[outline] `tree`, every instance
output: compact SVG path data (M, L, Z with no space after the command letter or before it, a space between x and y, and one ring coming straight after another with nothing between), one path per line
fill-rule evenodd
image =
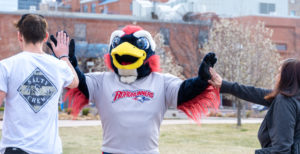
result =
M242 24L235 20L229 19L222 19L214 23L209 35L208 42L204 46L202 51L205 53L212 51L216 53L218 60L215 70L226 80L238 82L244 84L267 88L271 88L275 81L275 77L279 67L279 60L280 56L271 40L272 30L265 27L264 23L258 22L257 24L247 25ZM225 96L237 103L237 125L241 127L241 113L242 105L241 100L231 96Z
M164 39L162 34L161 33L157 33L153 38L156 44L156 48L155 50L156 54L160 56L160 62L163 74L164 73L169 73L181 78L181 79L185 79L184 75L183 74L183 67L176 63L171 53L165 51Z
M187 13L184 17L184 22L174 20L171 26L169 26L162 24L160 31L163 35L163 36L167 37L167 41L165 43L173 55L175 60L180 63L184 70L184 76L188 78L196 76L198 74L198 70L204 56L204 54L200 51L207 40L208 35L214 21L219 19L217 15L213 13Z

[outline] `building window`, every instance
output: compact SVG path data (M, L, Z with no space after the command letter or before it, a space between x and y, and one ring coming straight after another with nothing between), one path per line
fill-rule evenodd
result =
M31 6L33 9L33 5L36 9L37 10L39 9L39 5L41 1L42 0L18 0L18 8L19 10L23 10L24 9L29 10Z
M133 6L131 2L130 7L130 11L134 10L132 8Z
M294 10L290 11L290 16L296 16L296 12L297 11Z
M209 31L207 30L200 30L199 33L199 38L198 36L199 42L199 44L201 48L202 48L205 43L207 42L208 38Z
M83 7L83 12L88 12L88 7L89 6L85 5Z
M276 7L274 3L260 3L259 6L261 15L262 14L270 14L275 12L276 11Z
M108 12L108 8L109 7L105 6L102 8L101 6L100 11L102 14L107 14Z
M169 45L170 33L170 32L168 28L160 28L160 33L163 35L164 39L164 45Z
M78 41L85 41L86 39L86 24L76 24L74 25L75 33L74 31L75 37L75 39Z
M91 11L92 13L96 13L96 4L94 2L91 7Z
M108 7L106 6L104 6L104 8L102 12L102 13L107 14L108 12Z
M276 45L276 49L279 51L287 51L287 44L283 43L279 43L277 44Z

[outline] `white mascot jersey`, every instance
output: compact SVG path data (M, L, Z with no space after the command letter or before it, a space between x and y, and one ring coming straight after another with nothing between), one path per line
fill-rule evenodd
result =
M125 84L119 81L119 77L114 72L105 72L101 73L91 73L86 75L86 80L89 92L90 101L96 103L102 122L103 130L103 140L102 151L116 154L120 153L125 154L159 154L158 144L159 132L160 126L167 108L172 107L177 108L177 99L178 91L182 82L182 80L172 75L153 72L149 75L136 81L131 84Z

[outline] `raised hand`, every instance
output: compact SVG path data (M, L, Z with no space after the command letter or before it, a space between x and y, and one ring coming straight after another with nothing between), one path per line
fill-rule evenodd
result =
M75 56L75 43L74 39L71 39L69 45L69 60L74 68L77 67L78 64L77 59ZM52 41L56 47L57 44L57 41L55 37L52 34L50 37L50 41ZM47 42L46 45L50 48L53 53L55 57L57 57L54 53L52 46L50 42ZM66 35L68 38L68 35L66 31L63 31ZM56 38L58 35L58 31L56 34Z
M217 61L217 59L215 53L211 52L208 53L208 55L207 53L203 59L203 61L207 63L210 67L214 67L214 66Z
M198 76L203 80L207 81L208 80L211 78L210 71L209 73L209 68L214 66L217 61L217 59L215 55L215 53L211 52L205 55L201 64L199 68Z
M51 41L50 43L53 50L52 50L55 56L59 58L64 57L68 57L69 53L69 38L65 32L63 31L59 31L61 32L58 32L56 41L57 41L55 45L55 39L54 37L50 37Z

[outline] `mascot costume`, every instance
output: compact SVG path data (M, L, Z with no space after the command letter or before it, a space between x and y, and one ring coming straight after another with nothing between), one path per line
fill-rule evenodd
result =
M106 64L112 71L110 72L99 72L84 74L78 69L77 62L74 52L74 41L71 40L69 48L69 58L76 71L80 81L78 88L69 90L66 95L67 96L74 115L76 116L85 105L90 101L95 103L101 119L103 131L103 142L102 149L103 153L114 154L118 153L143 154L159 154L158 143L160 126L166 112L169 107L178 108L188 115L187 116L196 121L199 122L201 115L207 113L209 108L217 109L220 101L219 95L219 91L208 84L210 78L209 67L213 67L217 60L214 53L208 53L204 58L199 68L198 76L183 81L174 75L160 73L159 56L155 54L155 43L150 33L138 26L130 25L115 31L111 35L109 53L104 57ZM52 36L49 38L56 44L56 39Z

